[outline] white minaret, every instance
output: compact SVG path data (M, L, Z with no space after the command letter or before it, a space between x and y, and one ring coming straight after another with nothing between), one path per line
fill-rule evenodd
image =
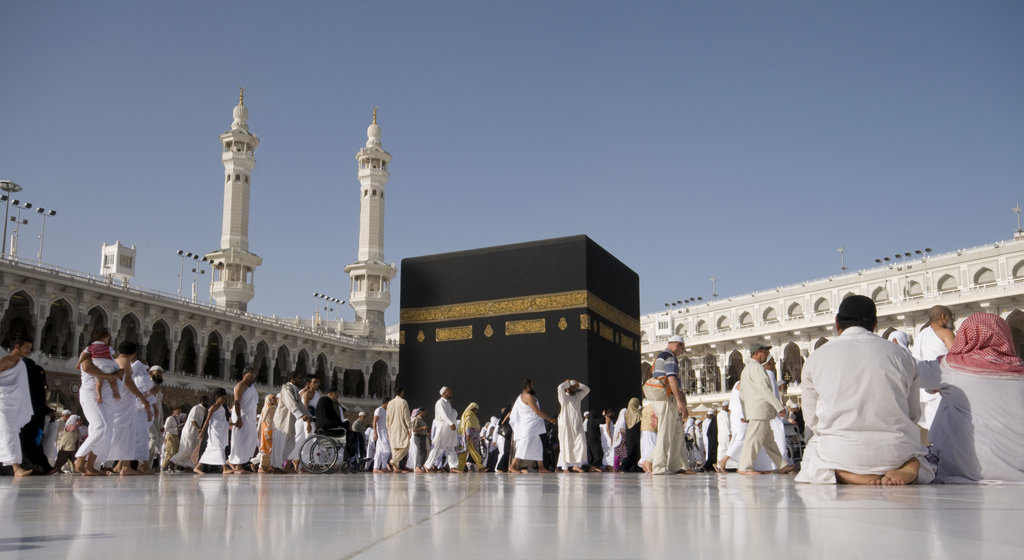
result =
M388 166L392 156L381 148L381 130L376 121L376 108L374 108L373 122L367 129L368 139L365 147L359 150L356 156L359 165L358 176L360 183L360 235L357 261L347 266L344 271L350 276L351 285L349 302L355 311L356 320L366 320L369 325L371 339L383 339L385 335L384 311L390 306L390 284L397 272L397 267L384 263L384 204L385 186L389 177Z
M254 269L262 263L262 259L249 251L248 227L249 221L250 177L255 164L254 153L259 144L259 139L247 129L248 111L244 104L244 88L240 88L239 104L233 110L233 122L230 130L219 135L223 146L222 161L225 169L224 206L222 236L219 249L205 255L213 264L213 274L210 291L218 307L246 311L248 302L254 298Z

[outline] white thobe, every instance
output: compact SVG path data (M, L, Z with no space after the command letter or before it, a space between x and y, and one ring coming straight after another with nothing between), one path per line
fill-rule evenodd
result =
M127 395L128 398L135 399L136 403L133 421L134 449L133 447L134 460L144 463L148 462L150 457L150 429L152 421L149 415L152 410L152 406L156 401L156 395L149 394L155 385L145 365L137 360L131 364L131 373L133 381L140 392L147 398L143 401L139 401L134 395Z
M918 361L931 361L947 354L948 350L945 344L938 336L930 326L922 330L915 342L913 353L914 358ZM940 406L942 398L942 393L930 393L922 388L920 392L921 417L918 423L923 429L930 430L936 413Z
M732 438L729 444L727 453L730 458L726 464L726 468L738 468L741 454L748 426L744 419L744 414L739 384L735 384L730 397L730 427ZM776 467L762 447L753 463L754 470L765 472L775 469Z
M603 423L600 427L602 446L603 467L614 467L614 456L613 435L615 428L614 424Z
M28 375L24 360L19 359L15 366L0 373L0 463L7 465L20 464L23 459L19 436L22 427L30 421L32 416L32 410L31 399L28 386Z
M392 453L386 423L386 409L381 406L376 409L374 413L376 420L376 433L377 437L374 456L373 468L379 470L387 468Z
M186 422L181 430L181 434L178 453L170 459L174 464L183 467L194 468L196 464L192 461L191 456L198 442L199 430L203 427L206 416L206 408L201 404L196 404L189 412Z
M581 406L581 401L591 391L586 385L580 384L579 389L574 395L569 395L566 391L570 385L567 381L558 386L558 398L561 408L558 418L559 451L558 465L563 468L578 467L585 463L587 458L586 435L583 426Z
M258 431L259 417L257 413L259 398L257 390L253 385L249 385L240 398L240 414L236 414L233 406L231 411L233 423L242 422L242 428L231 427L231 451L228 458L228 462L235 465L240 465L250 462L255 454L258 444Z
M117 380L117 385L120 398L113 400L110 406L113 410L113 427L111 438L110 450L107 457L107 461L130 461L135 459L135 428L134 424L135 414L139 401L136 396L128 391L122 377Z
M457 426L458 414L447 399L441 398L435 403L435 410L433 446L425 463L429 467L437 464L442 454L444 454L450 469L458 469L458 457L455 449L458 442L458 432L450 427Z
M985 481L1024 482L1024 378L1006 379L978 376L956 371L943 362L928 361L918 363L921 387L939 391L943 398L936 414L929 436L931 444L929 459L933 456L938 459L936 481L948 483L963 483Z
M728 449L730 442L730 437L732 433L731 424L730 413L723 409L718 414L716 418L717 422L717 461L728 454Z
M300 399L298 387L289 381L283 385L279 394L279 404L275 412L274 421L275 430L281 433L281 448L282 456L285 461L290 461L298 458L300 449L296 444L295 435L299 428L298 424L303 423L302 417L311 415ZM277 448L277 440L273 445Z
M813 435L808 442L797 482L836 483L835 470L867 475L881 475L900 467L912 458L918 458L921 464L917 483L929 483L934 477L934 467L924 459L928 451L921 443L917 422L920 417L918 371L912 356L903 349L860 327L851 327L816 351L807 359L802 372L803 411L805 420Z
M510 419L510 424L513 430L513 435L516 445L515 459L541 461L543 457L543 449L539 435L546 433L544 421L530 406L525 403L520 395L515 402ZM536 403L539 409L539 399Z
M96 457L96 465L102 464L107 461L111 445L111 440L114 427L113 391L109 383L98 383L97 378L83 371L81 375L81 383L79 393L79 401L84 415L89 424L87 437L76 453L76 457L83 458L92 452ZM103 403L97 403L98 390L102 391L103 397Z
M227 419L226 406L222 406L212 412L207 430L207 445L202 455L199 460L200 463L208 465L225 465L225 449L229 442L229 423Z

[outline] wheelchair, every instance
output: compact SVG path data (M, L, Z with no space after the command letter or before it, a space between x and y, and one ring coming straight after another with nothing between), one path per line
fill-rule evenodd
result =
M345 458L345 453L347 442L347 430L343 427L336 427L328 429L323 429L319 427L327 424L326 420L317 415L316 421L317 429L301 444L299 452L300 463L305 471L314 474L331 474L339 472L350 472L351 468Z

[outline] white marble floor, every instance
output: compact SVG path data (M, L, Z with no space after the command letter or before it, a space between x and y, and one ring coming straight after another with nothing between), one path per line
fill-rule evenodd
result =
M67 558L253 558L334 560L354 558L605 559L662 558L984 558L1024 558L1024 486L940 486L881 488L795 485L791 476L702 475L659 477L620 474L562 475L491 475L410 475L174 476L92 479L75 476L0 478L0 556L6 559Z

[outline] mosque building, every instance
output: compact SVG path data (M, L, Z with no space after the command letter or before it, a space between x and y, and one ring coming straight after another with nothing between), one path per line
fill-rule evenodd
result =
M249 130L249 112L241 92L232 113L231 129L221 134L224 195L222 232L219 248L204 255L211 267L211 304L199 301L194 291L191 299L128 285L136 267L136 248L104 244L101 274L89 274L6 255L0 261L0 345L8 349L19 336L27 335L35 341L33 357L49 374L51 403L78 411L79 376L74 367L94 328L102 325L111 331L114 345L128 339L140 345L139 357L166 370L163 403L166 412L176 404L197 402L199 395L220 387L231 388L249 365L256 369L259 394L275 393L291 371L320 374L325 388L337 384L350 411L377 405L379 397L391 392L398 370L398 346L385 338L384 312L390 304L390 285L398 267L384 263L384 192L392 156L383 150L375 110L366 145L357 151L360 211L360 232L356 262L345 268L350 277L350 303L355 311L355 321L265 316L246 311L256 294L255 271L264 261L249 247L249 204L259 138Z
M787 383L788 398L799 403L801 371L805 359L835 336L835 313L842 299L854 294L869 296L878 306L878 334L887 337L896 329L907 333L913 346L915 335L928 325L928 310L935 305L945 305L954 312L957 324L974 312L995 313L1009 322L1019 356L1024 354L1024 240L1018 231L1014 239L933 256L930 249L879 260L882 266L787 286L708 301L688 301L669 304L666 310L641 316L642 375L648 375L652 363L672 335L682 335L686 341L686 355L681 361L682 384L692 406L713 405L726 401L749 356L748 346L758 338L772 345L780 380Z

